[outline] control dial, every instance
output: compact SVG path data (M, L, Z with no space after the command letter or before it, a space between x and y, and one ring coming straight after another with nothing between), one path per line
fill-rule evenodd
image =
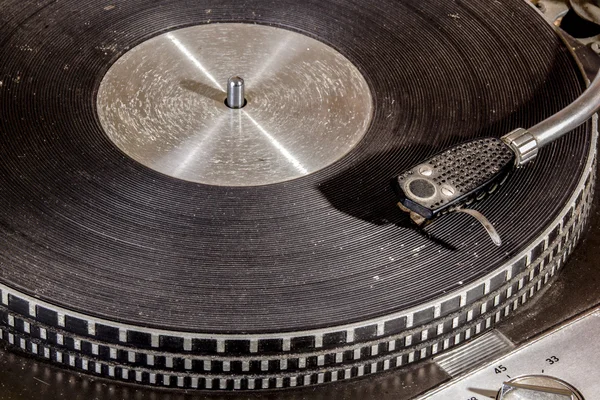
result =
M518 377L504 383L496 398L498 400L584 400L583 396L574 388L566 382L550 376L542 375L527 375Z

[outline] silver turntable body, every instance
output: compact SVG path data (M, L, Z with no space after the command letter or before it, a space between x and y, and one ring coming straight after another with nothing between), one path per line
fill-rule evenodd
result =
M574 400L595 399L600 391L600 380L590 378L589 371L596 371L600 360L600 346L595 335L600 329L600 307L582 316L570 321L499 358L492 360L473 372L452 382L424 395L422 399L440 400L445 399L483 399L490 398L505 399ZM469 358L477 355L480 346L489 347L493 344L501 351L512 347L512 343L496 331L474 341L467 349L457 349L439 358L438 362L448 371L462 368L470 363Z

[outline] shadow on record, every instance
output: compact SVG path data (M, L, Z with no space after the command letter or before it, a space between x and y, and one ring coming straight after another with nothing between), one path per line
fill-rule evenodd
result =
M453 251L457 248L447 242L432 235L422 228L413 223L408 214L400 210L397 205L398 200L391 186L391 179L413 164L398 168L398 163L392 162L401 155L415 154L424 155L431 154L431 146L416 145L408 148L396 148L370 156L359 163L350 167L332 178L320 184L319 189L333 207L342 212L355 218L380 226L393 224L400 228L411 230L428 240L448 250Z

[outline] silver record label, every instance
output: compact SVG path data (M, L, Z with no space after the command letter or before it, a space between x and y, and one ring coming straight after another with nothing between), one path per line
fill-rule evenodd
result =
M277 183L308 175L339 160L358 144L368 129L373 113L372 97L366 81L357 68L344 56L329 46L301 34L279 28L241 23L222 23L189 27L157 36L133 48L116 61L102 80L97 100L99 118L106 133L114 144L133 159L157 171L176 178L205 184L225 186L250 186ZM246 104L240 108L230 108L227 104L227 84L230 77L243 77Z

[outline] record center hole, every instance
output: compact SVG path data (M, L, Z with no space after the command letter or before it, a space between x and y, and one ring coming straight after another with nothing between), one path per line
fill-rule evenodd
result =
M227 98L225 98L224 103L228 108L233 109L237 109L235 108L229 107L228 103ZM248 103L247 99L244 99L244 104L238 109L240 109L244 108L247 104Z

